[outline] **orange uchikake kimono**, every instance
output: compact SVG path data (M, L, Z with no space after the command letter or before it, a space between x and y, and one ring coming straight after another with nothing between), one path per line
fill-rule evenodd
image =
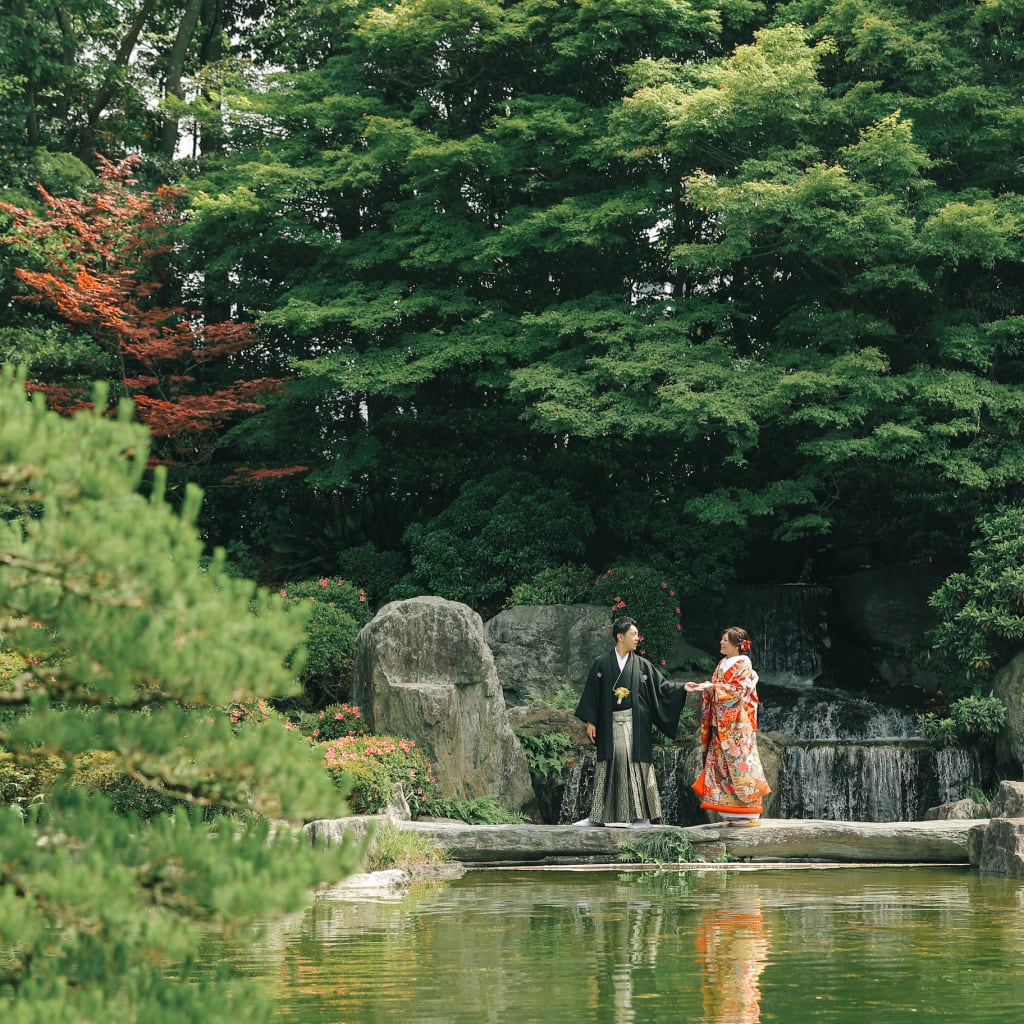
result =
M748 656L741 655L719 661L712 678L712 688L702 692L701 735L703 771L691 788L701 797L701 808L726 814L757 815L762 814L762 797L771 792L759 758L756 741L758 698L756 694L757 675Z

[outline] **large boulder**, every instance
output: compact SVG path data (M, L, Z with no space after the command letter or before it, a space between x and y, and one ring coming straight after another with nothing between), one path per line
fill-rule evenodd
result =
M995 674L992 693L1001 699L1007 709L1007 721L996 740L996 753L999 763L1011 774L1019 774L1024 763L1024 652L1020 652Z
M971 829L968 838L968 851L970 863L984 873L997 874L1015 878L1024 878L1024 782L1003 781L991 805L991 819Z
M972 798L964 798L959 800L944 803L926 810L921 820L974 820L985 818L988 813L983 805Z
M507 703L511 705L525 704L535 698L549 700L562 688L567 686L580 693L593 659L612 647L610 612L605 606L582 605L518 606L502 611L485 624L485 636L491 650Z
M607 607L587 604L555 605L518 606L502 611L485 624L485 634L493 655L507 703L511 706L529 703L534 700L548 701L565 686L581 694L591 665L596 657L609 651L614 643L611 612ZM695 678L697 671L690 666L710 660L707 653L697 649L680 639L660 670L670 678Z
M858 571L836 581L836 588L840 614L846 626L857 634L861 640L875 647L896 650L907 645L908 637L917 640L937 622L937 615L928 603L929 597L945 580L945 573L935 568L900 565L892 565Z
M928 603L929 597L944 581L946 573L934 566L891 565L861 570L837 580L835 586L838 617L838 631L854 649L861 649L866 656L865 672L875 676L891 688L908 687L933 692L941 688L943 681L937 674L916 664L907 652L922 642L925 635L937 622L937 615Z
M509 724L500 683L479 615L465 605L435 597L419 597L386 605L360 632L354 653L353 700L361 707L371 731L412 739L432 762L440 795L451 798L495 797L502 806L516 811L530 807L534 797L526 758Z

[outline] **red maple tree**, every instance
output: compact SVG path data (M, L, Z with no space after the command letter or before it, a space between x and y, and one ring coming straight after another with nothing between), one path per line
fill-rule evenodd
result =
M232 357L260 343L253 324L230 320L209 324L200 310L158 302L171 280L168 271L174 249L173 228L181 216L182 190L164 187L151 191L140 190L134 174L138 158L130 157L117 162L101 159L97 190L84 199L54 197L40 187L45 210L41 213L0 202L15 224L9 236L0 240L17 247L37 269L19 266L14 273L27 290L20 298L48 310L67 324L88 335L101 349L114 356L120 378L110 400L126 394L135 401L136 418L149 426L155 443L151 463L178 466L209 464L228 426L264 408L266 397L284 383L281 377L242 379ZM66 414L90 404L83 389L35 380L29 387L45 392L50 406ZM229 475L231 483L252 482L304 472L301 466L256 469L235 466Z

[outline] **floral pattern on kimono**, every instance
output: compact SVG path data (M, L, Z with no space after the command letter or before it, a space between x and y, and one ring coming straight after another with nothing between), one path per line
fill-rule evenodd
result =
M756 740L758 700L756 693L757 676L748 657L740 655L720 661L711 680L712 688L702 691L701 734L703 770L692 788L700 796L702 809L731 813L762 814L762 798L770 792L758 753Z

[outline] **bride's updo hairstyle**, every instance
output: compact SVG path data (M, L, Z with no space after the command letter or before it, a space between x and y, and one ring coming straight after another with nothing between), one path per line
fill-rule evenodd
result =
M731 626L722 631L728 638L730 643L738 647L741 653L748 654L751 647L751 642L748 632L743 628L736 626Z

